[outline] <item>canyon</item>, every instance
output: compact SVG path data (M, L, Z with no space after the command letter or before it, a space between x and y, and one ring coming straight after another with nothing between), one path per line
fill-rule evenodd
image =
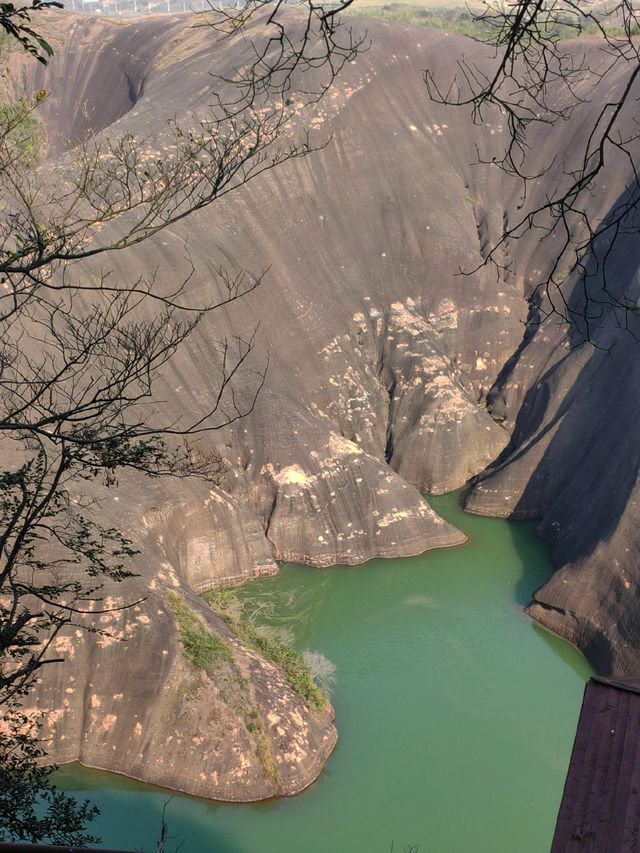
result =
M425 67L443 81L454 76L460 54L490 63L491 50L461 36L367 21L372 46L348 65L323 101L304 120L324 147L265 173L231 196L106 261L113 275L127 281L153 268L161 289L188 275L194 305L216 294L215 266L267 272L258 290L208 316L166 366L154 390L165 411L195 418L208 410L221 367L221 339L256 335L256 346L236 379L238 399L252 399L260 372L268 362L265 382L248 414L229 428L203 435L200 446L224 457L227 473L215 488L198 480L150 480L128 473L101 501L103 519L124 531L137 547L135 579L104 588L112 606L141 599L134 607L97 617L105 634L67 632L55 642L66 663L47 672L30 700L48 712L49 755L58 763L77 761L211 799L247 801L300 792L316 778L338 738L329 701L316 709L295 691L279 668L246 644L201 598L201 593L277 573L279 561L321 568L411 555L462 544L467 538L432 509L422 495L439 495L472 483L464 506L472 513L539 520L539 532L550 544L556 572L533 596L529 616L575 644L600 673L635 674L640 650L637 482L639 462L635 340L608 311L598 323L595 348L581 341L579 325L535 321L541 307L527 301L535 282L554 262L554 241L541 241L533 230L503 244L501 267L482 263L522 207L521 185L496 167L509 128L497 112L474 124L468 112L430 102L422 79ZM207 107L216 79L237 62L240 38L213 52L208 28L193 28L189 16L169 15L127 22L64 14L51 16L48 33L55 55L45 70L14 54L14 77L23 86L50 92L39 114L47 133L45 171L73 155L65 149L91 132L152 137L169 118L187 122ZM566 153L595 113L598 90L565 121L531 139L530 158L553 166L533 186L525 204L534 206L562 176ZM178 596L195 621L223 640L230 653L216 674L195 671L182 652L179 623L171 596ZM628 233L614 245L612 285L631 297L638 288L636 234ZM602 219L631 185L630 165L620 153L592 203ZM583 299L576 272L569 269L563 286L569 301ZM82 261L82 275L99 275L95 261ZM623 85L614 68L601 87Z

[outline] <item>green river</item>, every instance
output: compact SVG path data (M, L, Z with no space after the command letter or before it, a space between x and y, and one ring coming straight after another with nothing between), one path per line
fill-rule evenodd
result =
M181 842L180 853L391 853L401 853L415 844L421 853L547 853L549 848L589 666L575 649L531 623L521 609L552 571L546 545L535 537L533 524L467 516L460 510L460 492L429 500L437 511L470 537L466 545L413 558L371 562L359 567L316 570L294 565L285 566L278 577L251 583L240 594L266 614L265 622L291 629L300 647L323 653L337 668L333 699L341 741L317 783L299 797L255 805L221 805L174 794L166 809L173 849ZM100 772L70 766L59 772L62 786L96 802L102 811L93 828L107 846L153 851L167 792Z

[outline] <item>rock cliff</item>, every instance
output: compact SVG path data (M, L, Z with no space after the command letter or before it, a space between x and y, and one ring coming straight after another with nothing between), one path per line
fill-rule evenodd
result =
M236 392L251 396L257 370L269 359L268 378L251 413L225 432L205 435L198 447L222 453L229 467L221 488L209 489L197 481L147 482L130 475L104 497L101 512L135 541L137 580L106 591L109 603L146 598L132 609L100 616L107 635L66 634L58 643L68 662L43 680L36 701L49 712L52 757L58 761L76 760L215 799L248 800L298 792L316 777L336 741L330 704L316 709L294 692L280 669L238 639L195 594L277 571L277 559L319 566L414 554L463 542L464 536L437 516L420 494L459 487L501 453L509 434L486 413L485 395L519 340L525 302L510 284L482 271L471 286L457 269L478 263L483 244L500 226L499 187L469 168L475 141L463 116L456 122L426 101L419 72L428 55L448 57L446 36L380 26L374 47L348 68L337 88L309 119L319 142L334 134L333 144L264 175L233 196L107 262L114 276L126 278L154 269L160 289L189 271L185 246L196 268L188 287L195 304L209 299L216 288L215 265L270 271L263 285L243 301L213 313L169 363L155 391L165 411L194 418L209 409L219 375L221 338L247 335L259 325L258 343ZM212 97L212 70L224 71L243 47L243 41L214 53L206 29L191 29L189 16L167 16L129 24L60 14L51 18L50 36L56 52L48 69L32 68L19 55L12 58L30 85L52 93L42 108L48 147L44 171L66 160L66 147L91 131L159 136L167 118L189 121ZM178 595L194 629L220 639L219 659L204 670L189 660L171 595ZM99 267L85 262L80 273L97 276Z
M539 532L550 544L557 572L534 596L529 614L579 647L599 673L636 674L640 666L640 631L638 545L638 436L637 365L638 314L621 306L639 304L637 224L629 216L612 247L605 227L596 242L596 254L585 255L578 269L566 268L562 288L573 322L559 322L557 314L544 322L554 291L534 300L524 337L488 394L488 410L513 434L508 448L477 480L466 502L466 509L479 513L540 520ZM623 69L617 69L579 106L570 121L532 139L532 150L541 163L556 163L534 189L533 206L551 186L560 185L576 144L584 144L584 130L593 119L593 106L626 84ZM589 215L604 225L636 183L628 158L617 150L607 151L607 177L598 182L590 202ZM519 242L518 268L530 272L530 282L547 269L559 242L538 240L530 233ZM634 137L632 118L622 119L620 132ZM588 57L595 71L604 60L599 50Z
M352 63L307 123L321 141L333 135L331 145L264 174L238 193L108 261L116 276L129 277L154 269L163 288L186 271L185 245L196 268L189 285L194 304L212 296L215 264L270 273L251 296L210 316L169 363L155 392L169 413L204 414L215 394L221 338L246 335L259 326L258 343L240 379L250 395L255 373L269 359L268 378L251 413L232 428L202 439L229 462L222 486L210 491L197 482L147 484L129 476L105 502L105 514L131 535L140 550L134 594L147 600L106 620L119 642L86 634L59 639L68 661L42 683L38 702L50 711L53 758L75 760L209 797L244 800L298 792L315 778L336 740L330 705L316 710L293 692L281 671L241 642L195 593L277 572L277 559L319 566L409 555L464 542L463 535L435 515L421 495L454 489L480 475L467 503L470 511L541 518L541 532L551 540L560 570L536 596L530 614L575 642L603 671L637 669L639 642L636 494L638 455L634 343L622 340L612 353L571 347L576 330L545 325L525 331L529 281L552 257L531 234L504 248L514 272L477 267L519 204L518 185L490 164L507 132L498 116L477 127L466 114L428 102L421 75L427 65L444 78L453 74L458 53L485 49L448 34L369 22L373 47ZM243 48L237 41L214 53L206 29L192 29L186 16L167 16L127 23L64 15L50 19L55 57L47 70L25 68L29 84L52 92L44 108L50 166L87 132L153 134L166 118L188 119L206 105L214 84L210 71L225 72ZM176 606L186 607L193 624L219 638L224 648L213 670L198 669L185 657ZM580 109L575 119L538 145L541 159L581 130ZM626 283L636 268L620 253L620 273ZM473 166L480 148L487 164Z

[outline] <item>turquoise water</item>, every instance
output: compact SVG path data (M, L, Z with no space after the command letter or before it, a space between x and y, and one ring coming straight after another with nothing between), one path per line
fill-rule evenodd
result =
M534 625L520 609L551 572L547 550L528 523L473 517L460 511L458 493L430 500L436 510L471 537L466 545L417 557L320 571L286 565L278 577L252 583L240 592L270 623L292 629L299 646L323 653L337 667L333 698L341 741L317 784L296 798L255 805L218 805L174 794L166 809L173 849L182 841L181 853L387 853L418 845L419 853L543 853L548 852L589 666L573 648ZM73 767L60 772L65 787L93 799L103 811L94 828L106 845L151 851L159 830L162 807L170 794L111 775Z

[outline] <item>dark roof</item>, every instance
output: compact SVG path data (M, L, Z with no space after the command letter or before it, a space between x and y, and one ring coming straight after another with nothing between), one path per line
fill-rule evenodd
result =
M94 847L90 848L73 846L64 846L41 844L30 844L14 842L4 842L0 841L0 851L8 853L127 853L127 851L110 851L103 848L98 849Z
M587 684L558 818L551 853L586 853L626 853L640 850L640 678L610 678L594 677Z

